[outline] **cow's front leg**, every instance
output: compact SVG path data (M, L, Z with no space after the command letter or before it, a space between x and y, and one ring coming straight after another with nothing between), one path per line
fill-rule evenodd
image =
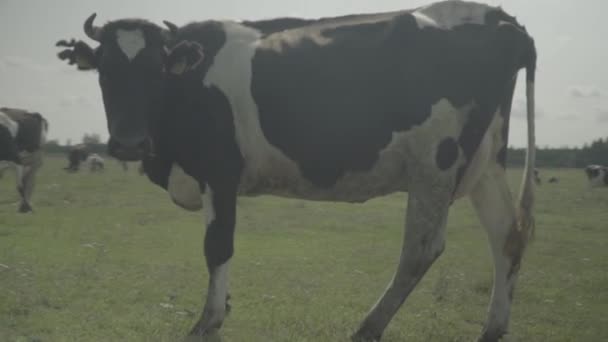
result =
M30 204L29 205L28 194L32 192L27 190L28 186L27 182L30 177L26 177L29 173L28 171L29 167L25 167L22 165L17 164L15 167L16 175L16 188L20 198L18 213L25 213L33 211Z
M207 183L203 197L203 203L207 224L204 247L209 274L209 282L206 302L201 317L189 334L197 336L207 335L220 328L228 311L228 270L229 260L233 254L233 247L235 223L236 190L214 189Z
M17 165L17 189L21 199L19 207L19 213L27 213L32 211L31 203L31 199L36 180L36 175L39 169L42 165L42 152L38 151L29 156L26 166Z

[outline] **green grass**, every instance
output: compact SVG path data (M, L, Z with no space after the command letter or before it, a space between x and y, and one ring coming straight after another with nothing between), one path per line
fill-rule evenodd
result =
M63 171L64 159L47 158L34 195L34 215L17 215L13 175L8 172L0 182L0 264L0 309L0 341L176 341L182 338L198 317L208 280L202 248L204 232L202 214L183 211L172 204L167 194L137 174L135 165L125 174L113 160L104 174L68 174ZM346 341L386 286L396 266L402 238L406 195L396 194L360 204L321 203L270 197L240 198L235 255L232 261L230 278L233 310L220 331L224 341ZM537 238L525 257L515 295L509 340L516 341L608 341L608 189L588 190L582 170L541 170L545 178L555 174L562 181L558 184L544 184L537 190ZM467 199L454 204L448 224L446 251L430 270L385 331L383 341L472 341L477 337L485 317L491 287L492 267L485 235ZM514 188L519 182L521 169L509 172Z

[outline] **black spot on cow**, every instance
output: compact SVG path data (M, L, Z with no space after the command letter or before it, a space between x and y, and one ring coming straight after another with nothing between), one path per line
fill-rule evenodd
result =
M440 170L446 170L452 166L458 158L458 145L454 138L448 137L443 140L438 146L436 154L436 163Z

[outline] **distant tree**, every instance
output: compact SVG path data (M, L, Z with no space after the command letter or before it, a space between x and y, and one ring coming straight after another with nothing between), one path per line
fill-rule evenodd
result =
M89 145L94 145L101 144L101 138L99 134L95 133L90 133L92 134L84 134L83 138L82 139L82 143Z
M64 147L60 145L59 140L55 139L47 141L44 147L45 152L52 153L59 153L64 151Z
M571 168L573 167L580 168L590 164L595 164L608 165L608 138L603 138L584 144L581 148L573 147L550 148L550 147L537 148L536 159L536 165L539 167L558 168L565 167ZM514 167L522 167L525 162L525 149L521 149L509 148L507 153L508 159L508 165Z

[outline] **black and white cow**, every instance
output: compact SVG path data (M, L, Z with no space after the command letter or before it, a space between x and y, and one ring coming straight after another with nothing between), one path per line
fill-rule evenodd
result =
M42 148L46 140L46 136L48 131L48 122L40 113L27 111L23 109L3 107L0 110L0 164L0 168L13 167L16 173L17 190L20 196L20 203L18 211L23 213L32 211L31 202L31 198L35 184L35 176L43 162L43 153Z
M589 165L585 167L585 171L590 187L594 188L601 187L608 187L608 166L596 165Z
M534 170L534 176L535 182L537 185L541 185L542 181L542 180L540 176L540 172L536 167Z
M90 153L87 148L86 144L80 144L69 148L67 152L68 165L63 169L69 172L77 172L79 169L82 162L86 161Z
M402 254L394 278L353 335L352 340L378 340L395 313L444 248L444 232L449 209L454 200L469 195L488 234L494 258L495 278L490 307L481 340L494 342L507 331L515 281L533 223L535 139L534 128L534 82L536 55L533 39L516 20L499 8L465 1L445 1L411 10L308 20L288 18L260 21L208 21L191 23L180 27L165 21L168 30L141 19L119 19L98 27L93 25L95 13L85 21L84 32L100 45L94 49L81 41L61 41L56 44L67 48L57 55L82 70L98 70L110 137L108 153L122 160L143 160L147 176L155 183L167 190L175 203L188 210L205 210L207 225L204 247L210 277L206 304L190 335L204 335L220 327L226 315L228 292L228 265L232 256L237 195L268 194L312 200L359 202L398 191L409 192ZM520 199L515 205L504 173L511 103L519 69L527 69L528 149Z
M100 155L96 153L92 153L86 158L85 163L88 165L90 172L95 173L93 172L98 172L104 170L104 165L105 161L104 160Z

